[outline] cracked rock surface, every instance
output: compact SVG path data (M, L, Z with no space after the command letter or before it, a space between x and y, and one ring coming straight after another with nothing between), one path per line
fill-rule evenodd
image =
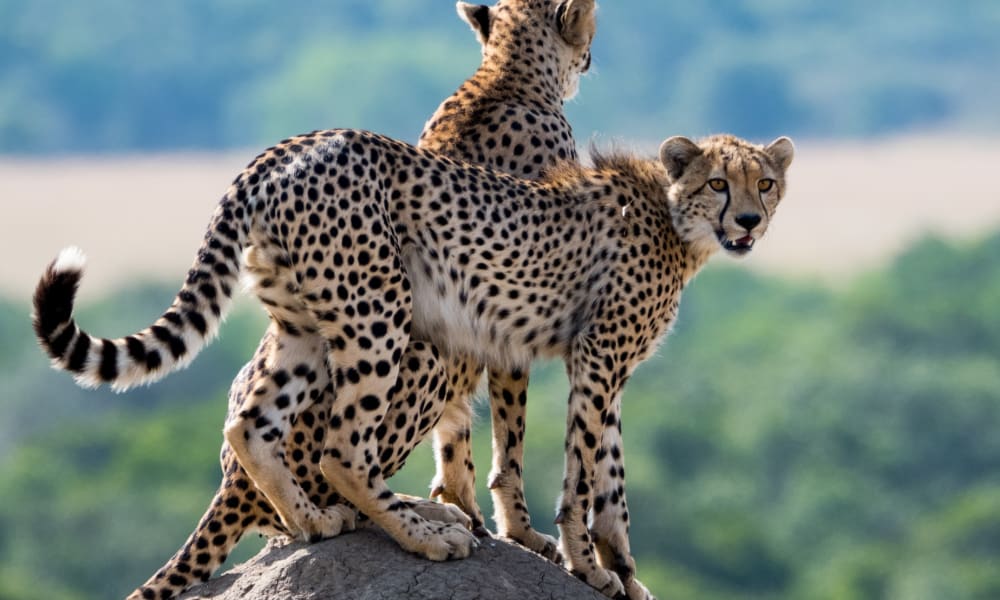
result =
M468 559L435 563L407 553L382 532L371 528L349 533L316 544L294 543L281 546L271 544L250 560L206 583L193 588L180 598L188 600L200 599L235 600L396 600L455 600L470 599L493 600L603 600L604 596L567 573L561 568L530 552L500 540L486 538Z

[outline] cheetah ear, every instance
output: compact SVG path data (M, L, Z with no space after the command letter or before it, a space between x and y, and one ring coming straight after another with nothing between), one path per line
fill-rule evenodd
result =
M464 21L468 23L476 34L477 38L482 45L486 44L489 38L491 26L491 14L489 6L472 4L459 1L456 5L457 13Z
M665 140L660 146L659 155L661 161L667 169L669 177L673 180L679 179L693 160L702 154L702 149L689 139L682 136L675 136Z
M765 152L774 159L783 171L787 169L790 165L794 156L794 146L790 138L782 136L773 141L765 148Z
M556 12L556 20L559 33L567 43L576 46L582 46L590 42L594 34L596 26L594 14L596 10L595 0L566 0L558 5Z

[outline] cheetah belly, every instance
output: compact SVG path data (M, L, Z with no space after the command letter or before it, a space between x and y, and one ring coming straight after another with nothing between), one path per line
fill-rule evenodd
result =
M440 267L429 275L426 265L432 264L422 257L419 251L412 249L403 253L404 264L412 286L413 306L413 321L412 330L414 339L424 339L430 341L447 354L464 354L497 367L526 368L534 357L531 349L521 345L499 343L504 337L490 334L490 322L476 313L474 303L470 301L462 302L460 284L455 284L440 271L448 271L447 267Z

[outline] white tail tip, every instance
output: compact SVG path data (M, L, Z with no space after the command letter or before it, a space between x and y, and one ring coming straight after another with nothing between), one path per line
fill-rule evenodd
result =
M82 250L75 246L71 246L64 249L60 252L53 265L53 269L58 272L81 271L86 263L86 258Z

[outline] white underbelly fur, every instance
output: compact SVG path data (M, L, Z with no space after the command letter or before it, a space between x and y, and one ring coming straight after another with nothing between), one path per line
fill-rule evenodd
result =
M529 366L533 356L531 350L523 346L504 346L496 341L490 341L489 323L477 316L471 303L463 305L459 299L459 289L448 280L443 299L439 294L435 284L424 272L414 252L404 252L404 264L412 286L413 304L413 318L412 335L414 339L426 339L435 344L439 350L449 355L460 354L469 355L495 368L523 368Z

